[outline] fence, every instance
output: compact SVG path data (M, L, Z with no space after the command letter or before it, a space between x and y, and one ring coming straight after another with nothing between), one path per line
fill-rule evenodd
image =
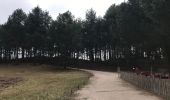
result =
M150 91L158 95L163 97L167 100L170 100L170 80L168 79L163 79L153 78L148 76L138 75L134 73L126 72L120 72L120 77L124 80L143 89Z

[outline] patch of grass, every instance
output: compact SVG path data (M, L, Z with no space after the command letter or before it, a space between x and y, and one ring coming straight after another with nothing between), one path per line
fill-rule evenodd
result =
M79 89L79 88L87 83L89 78L91 75L88 73L80 71L69 70L65 71L66 70L59 70L55 68L57 67L44 65L39 66L23 65L16 66L6 65L0 65L0 77L6 76L11 77L22 77L23 81L16 84L18 85L12 85L0 92L0 100L70 100L75 90Z

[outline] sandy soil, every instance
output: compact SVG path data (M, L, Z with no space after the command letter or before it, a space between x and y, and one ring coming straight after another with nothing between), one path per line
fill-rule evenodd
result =
M90 79L90 83L81 90L77 91L77 95L76 100L164 100L154 95L153 94L138 88L124 81L119 78L117 73L105 72L97 71L85 70L93 74L94 76Z

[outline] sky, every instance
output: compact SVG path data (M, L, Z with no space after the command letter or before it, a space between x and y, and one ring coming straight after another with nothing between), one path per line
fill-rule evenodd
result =
M49 13L55 21L59 13L63 13L69 10L69 12L70 10L75 17L75 18L79 18L83 19L85 18L85 14L87 10L92 8L93 9L96 11L97 16L103 16L108 8L113 4L119 4L125 0L0 0L0 24L2 24L6 22L9 16L10 15L14 12L13 11L19 8L22 8L25 13L26 11L27 15L32 9L38 5L38 6L44 10L49 11Z

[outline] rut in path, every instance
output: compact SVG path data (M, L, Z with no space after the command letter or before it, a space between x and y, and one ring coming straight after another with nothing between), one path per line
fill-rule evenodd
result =
M141 89L137 88L134 86L126 82L119 78L117 73L107 72L98 71L86 70L87 71L93 74L94 76L90 79L90 83L82 89L78 91L77 91L76 95L77 94L76 100L164 100L159 97L153 94Z

